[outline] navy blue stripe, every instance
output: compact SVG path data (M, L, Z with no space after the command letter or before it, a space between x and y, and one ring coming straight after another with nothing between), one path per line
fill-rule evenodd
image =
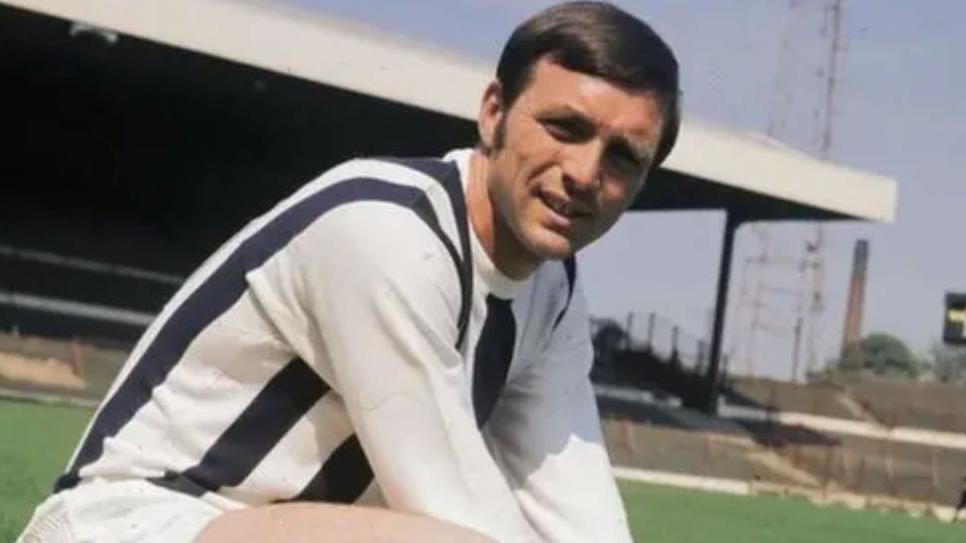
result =
M168 474L158 482L169 483L173 481L183 488L174 488L193 495L195 490L216 491L222 487L239 485L269 453L292 427L330 388L302 359L296 358L287 364L263 387L238 418L225 430L208 450L198 464L177 475Z
M470 240L469 221L464 191L459 169L455 163L429 158L386 158L385 160L417 171L437 181L445 190L449 199L460 242L462 260L458 270L461 284L462 299L458 322L459 333L456 344L457 349L461 348L465 339L471 311L473 284L473 263Z
M513 301L501 299L489 294L487 298L487 315L475 351L472 396L477 425L481 428L490 417L505 384L513 354L516 336L516 327L511 305Z
M103 451L104 440L116 434L150 400L153 389L163 382L198 334L239 299L247 288L245 274L259 267L323 214L343 204L365 200L391 202L410 208L426 195L421 190L376 179L359 178L345 181L328 187L290 207L246 240L178 307L164 324L124 381L102 407L69 470L55 482L54 492L77 485L79 469L98 459ZM426 209L432 210L431 206L423 205L420 215L425 219ZM437 223L429 226L440 236L440 230ZM451 244L446 236L442 236L443 244Z
M425 195L421 193L419 198L410 205L410 209L416 213L432 231L444 246L452 261L458 275L460 270L460 258L455 247L450 239L443 231L431 203Z
M357 437L353 435L341 444L329 457L322 467L300 493L289 501L319 501L343 503L353 503L358 499L373 480L373 473L367 461Z
M150 482L158 486L195 497L202 497L208 490L196 482L189 479L182 472L168 471L162 477L150 479Z
M563 264L568 283L568 290L566 303L556 318L553 325L554 330L560 324L570 304L572 297L575 284L576 272L576 262L575 257L572 256L563 261Z

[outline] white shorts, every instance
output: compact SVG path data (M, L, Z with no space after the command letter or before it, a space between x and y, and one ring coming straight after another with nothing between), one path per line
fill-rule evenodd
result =
M199 499L162 488L143 480L126 480L116 482L92 481L55 494L39 505L25 530L18 539L18 543L192 543L210 522L223 511Z

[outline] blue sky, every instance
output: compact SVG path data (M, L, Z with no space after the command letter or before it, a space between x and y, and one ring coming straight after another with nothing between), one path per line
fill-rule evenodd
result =
M853 242L863 236L871 241L871 254L864 330L893 332L923 353L940 333L942 296L945 290L966 291L966 179L957 163L966 142L966 34L959 29L966 16L966 3L955 0L896 2L846 0L844 57L836 109L833 160L899 180L899 219L892 225L839 223L828 226L825 277L827 305L820 336L822 358L835 354L839 345ZM821 81L815 74L823 55L820 0L631 0L615 2L653 25L674 48L681 63L685 108L689 113L721 123L764 132L769 125L779 126L775 136L803 150L814 150L819 127L812 114L820 103ZM630 214L598 244L582 253L581 261L590 308L598 315L624 316L628 311L656 311L696 336L705 333L712 304L723 217L713 213ZM437 45L493 64L508 33L525 17L554 2L539 0L408 0L286 0L387 31ZM757 334L753 357L747 355L749 309L740 303L741 263L756 250L755 235L745 226L739 233L725 349L735 350L735 369L743 371L749 358L756 372L785 378L790 365L792 301L773 294L766 300L778 308L762 315L776 330ZM808 228L798 223L769 228L772 252L798 257ZM779 286L796 287L795 273L771 267L761 275Z

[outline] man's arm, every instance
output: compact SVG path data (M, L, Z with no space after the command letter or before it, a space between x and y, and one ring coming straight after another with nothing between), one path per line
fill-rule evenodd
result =
M311 328L308 335L317 337L301 348L305 359L332 363L319 371L341 395L356 433L388 505L393 509L421 514L473 528L500 541L533 541L534 535L476 427L463 359L455 347L460 291L456 267L439 239L410 209L390 203L368 202L343 206L326 214L287 249L294 265L282 266L292 272L303 318Z
M598 413L589 377L593 354L589 334L589 321L581 290L577 288L567 312L561 321L541 359L530 363L521 375L508 384L486 429L491 441L494 455L505 472L524 514L544 540L559 542L631 542L625 512L612 475L606 450L603 446Z

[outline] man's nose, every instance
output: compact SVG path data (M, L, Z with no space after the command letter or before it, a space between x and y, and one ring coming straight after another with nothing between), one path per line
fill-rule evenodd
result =
M603 147L596 142L587 142L582 145L573 148L564 164L564 180L567 190L577 192L596 191L600 187L601 165L601 156Z

